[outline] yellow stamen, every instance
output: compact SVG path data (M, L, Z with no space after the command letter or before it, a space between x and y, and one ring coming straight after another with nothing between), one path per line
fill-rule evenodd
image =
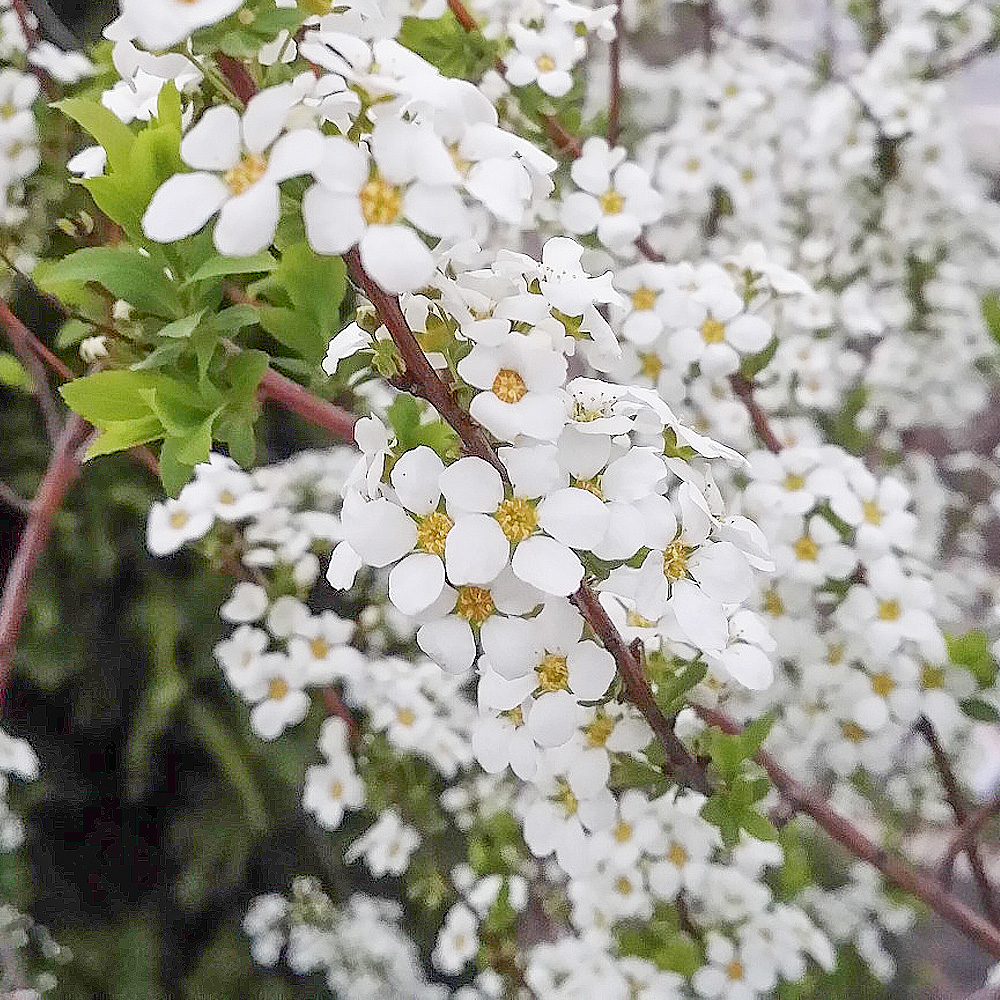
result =
M402 195L399 189L376 175L362 187L359 197L363 216L368 225L390 225L398 218L401 209Z
M513 543L517 543L529 537L537 526L537 514L534 506L529 500L514 497L503 501L497 509L494 515L507 539Z
M455 610L457 614L474 625L480 625L495 612L495 606L490 593L487 589L470 585L460 587L457 594Z
M242 194L262 178L267 168L267 162L265 158L256 154L247 154L241 159L240 163L225 173L223 179L231 194L235 196Z
M442 512L435 511L417 520L417 547L440 557L444 556L446 538L453 525L452 519Z
M492 391L500 400L506 403L515 403L521 400L527 393L527 386L519 373L511 369L502 369L497 373L492 386Z

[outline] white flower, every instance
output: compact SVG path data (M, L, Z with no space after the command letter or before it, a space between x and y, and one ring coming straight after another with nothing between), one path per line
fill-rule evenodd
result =
M365 271L389 292L413 291L428 282L434 271L434 259L420 237L405 221L433 236L456 236L467 226L466 212L455 186L462 180L445 146L429 127L415 123L380 118L370 138L371 156L341 136L324 138L321 157L312 170L317 182L304 195L302 211L309 243L320 254L340 254L357 244Z
M202 504L199 497L186 490L177 498L155 503L151 507L147 525L146 542L151 554L161 556L175 552L188 542L201 538L209 531L214 522L213 512Z
M475 955L479 948L478 929L478 918L463 902L453 906L448 912L445 923L439 931L437 941L431 956L431 960L435 967L446 974L457 975Z
M625 162L626 152L621 146L610 149L604 139L593 137L584 142L582 155L572 163L571 177L581 190L565 196L561 208L561 218L564 226L572 233L583 234L596 230L600 242L613 251L628 246L638 238L643 227L656 221L662 212L662 198L652 187L648 174L637 163Z
M269 107L268 91L263 91L251 99L242 118L231 106L211 107L181 141L181 157L195 172L174 175L157 190L143 218L143 228L149 239L169 244L199 231L216 212L220 214L214 230L214 243L220 253L233 256L251 255L264 249L273 241L280 214L279 182L311 171L319 156L323 143L318 131L300 128L279 137L285 117Z
M347 809L355 810L360 808L365 800L365 785L355 772L351 758L346 755L339 759L329 761L323 765L312 765L306 771L303 795L303 807L315 816L318 822L327 829L332 830L339 826Z
M505 77L512 86L522 86L537 82L541 90L553 97L562 97L572 88L572 78L570 71L586 50L581 39L575 36L574 29L565 23L553 22L539 33L516 23L511 26L511 35L516 47L507 57Z
M415 829L402 821L396 810L389 808L381 813L377 822L367 830L364 835L352 843L345 853L344 860L348 865L363 856L366 865L373 876L379 878L389 875L398 876L405 872L412 854L420 843L420 835Z
M267 740L275 739L288 727L301 722L308 712L310 701L308 694L302 688L304 679L299 664L282 653L266 653L251 665L252 674L242 686L242 693L249 700L257 702L250 714L251 726L258 735Z
M236 584L228 600L220 609L220 617L227 621L245 623L259 620L267 611L270 603L267 593L264 588L256 584L243 581Z
M693 987L700 996L714 1000L753 1000L774 988L777 978L774 966L756 952L752 955L745 954L743 947L713 931L708 934L706 951L709 964L697 970L692 980Z

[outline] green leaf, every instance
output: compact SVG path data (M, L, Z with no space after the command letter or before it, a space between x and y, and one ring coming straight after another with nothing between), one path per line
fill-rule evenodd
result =
M188 464L193 466L207 461L210 453L213 439L212 430L218 411L209 415L185 435L178 446L176 454L177 458L181 463Z
M279 266L279 262L267 251L248 257L226 257L219 255L212 256L203 264L186 280L188 284L213 278L235 275L269 272L273 271Z
M128 158L136 136L112 112L99 102L84 98L71 98L56 102L53 106L75 121L91 135L106 151L109 165L112 171L125 170L128 166Z
M244 351L232 358L224 372L232 391L232 403L237 406L254 401L261 380L269 364L269 357L264 351Z
M496 44L479 33L467 33L450 13L436 20L409 17L404 19L397 37L399 42L433 64L443 75L476 81L494 64L499 54Z
M990 335L996 343L1000 343L1000 297L996 294L990 294L983 297L981 306L983 318L985 322Z
M30 375L14 355L4 352L0 352L0 384L13 388L28 391L33 390L33 383Z
M983 630L972 630L960 636L945 636L949 655L952 662L967 669L976 679L981 688L991 687L995 682L997 675L997 665L992 655L989 637Z
M205 310L201 310L196 313L181 318L161 328L156 334L161 337L172 338L188 338L198 326L204 316Z
M141 390L155 387L157 376L144 372L114 370L102 372L76 379L62 386L59 391L70 408L99 428L104 428L113 422L133 420L148 416L151 411L148 401L141 395Z
M976 698L969 698L961 701L961 707L966 716L976 721L993 723L1000 722L1000 713L995 706L983 700Z
M178 317L183 310L176 288L156 262L133 247L122 246L118 247L90 247L79 250L58 261L37 265L34 275L35 280L44 290L57 293L67 284L97 282L116 297L132 304L138 311L164 317Z
M161 480L168 495L176 496L184 485L189 481L193 472L193 464L187 464L180 461L177 456L178 449L183 442L181 438L173 437L168 437L164 441L160 451L159 462Z
M305 316L293 309L274 306L267 306L260 309L260 322L262 327L276 339L279 343L303 357L313 362L320 361L325 354L329 340L309 317Z
M150 415L142 418L111 423L89 446L85 455L86 460L124 450L154 441L163 437L165 432L162 424L156 416Z

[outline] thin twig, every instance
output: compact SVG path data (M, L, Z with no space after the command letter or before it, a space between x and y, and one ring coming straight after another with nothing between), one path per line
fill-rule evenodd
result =
M730 384L735 394L743 404L749 415L753 426L758 436L769 450L775 454L779 453L783 446L770 426L769 420L767 415L754 398L754 385L752 381L742 374L737 373L730 376Z
M69 28L61 19L57 13L46 0L27 0L28 5L48 39L65 50L72 51L80 49L80 42Z
M0 602L0 701L1 705L12 665L18 637L28 605L30 584L39 559L44 551L59 506L78 474L80 466L79 448L91 426L76 414L71 414L57 442L48 467L36 494L31 515L20 538L6 577Z
M993 798L969 813L961 827L957 830L950 842L940 866L940 876L945 883L950 883L955 861L959 854L966 850L967 846L975 840L984 826L1000 812L1000 791Z
M269 367L263 375L260 385L261 394L264 399L272 401L295 413L310 423L327 431L340 440L350 443L354 442L355 415L317 396L298 383Z
M620 73L624 23L622 5L622 0L619 1L616 6L613 22L615 34L609 46L609 92L606 134L608 145L612 147L616 145L621 129L621 106L622 90Z
M914 730L922 736L930 748L944 788L946 798L954 814L957 823L961 825L967 823L969 811L953 770L933 725L927 716L921 714L914 726ZM976 841L974 837L966 842L964 850L970 865L984 911L995 926L1000 926L1000 912Z
M870 864L881 872L891 884L920 899L957 929L973 940L994 957L1000 957L1000 931L956 897L937 879L918 870L905 861L888 853L884 848L864 835L855 823L834 811L824 797L797 781L765 751L760 751L753 757L767 772L776 790L800 812L808 815L830 836L857 858ZM720 711L702 706L691 705L704 721L730 734L738 734L743 727Z
M45 367L37 355L31 344L38 339L10 309L6 301L0 300L0 325L14 353L31 377L34 395L40 409L50 442L54 443L58 438L62 428L62 418L49 384Z
M0 500L6 504L11 508L25 515L30 516L33 510L33 504L28 500L22 497L14 490L4 482L0 480Z

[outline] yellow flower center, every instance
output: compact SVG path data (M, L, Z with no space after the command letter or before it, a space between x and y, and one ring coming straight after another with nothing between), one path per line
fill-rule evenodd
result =
M517 543L529 537L537 526L537 514L534 506L529 500L514 497L503 501L498 507L494 515L507 539L513 543Z
M332 799L338 800L342 797L344 789L342 783L339 781L334 781L330 786L329 792Z
M867 737L867 733L860 725L852 721L847 722L842 722L840 727L843 735L848 741L855 743L863 742Z
M664 366L663 362L655 352L645 352L639 354L640 368L640 373L644 376L654 381L658 380Z
M663 554L663 572L665 577L670 580L680 579L686 575L689 550L679 540L675 540L666 547Z
M579 804L577 798L569 786L565 781L559 780L559 790L553 800L557 802L562 806L567 817L576 814Z
M600 485L600 477L598 476L588 480L578 480L573 478L570 484L577 488L585 490L603 501L605 498Z
M629 609L626 614L626 624L635 628L651 628L656 623L638 614L634 609Z
M556 62L551 56L544 54L536 58L536 66L540 73L550 73L556 69Z
M453 525L453 520L444 513L437 510L417 520L417 547L440 557L444 556L446 538Z
M610 189L600 196L599 203L602 210L606 215L613 215L620 214L624 207L624 199L615 189Z
M455 610L457 614L474 625L480 625L495 612L495 606L490 593L487 589L471 585L458 588Z
M361 208L364 219L370 225L390 225L398 218L401 209L402 195L399 189L378 176L374 176L362 188L359 195Z
M828 647L827 662L832 666L838 665L842 662L844 653L844 645L841 643L833 643Z
M742 981L745 975L745 970L743 964L735 958L726 965L726 973L728 978L732 981Z
M894 682L890 674L884 671L872 675L870 681L873 692L881 697L886 697L891 693L895 686Z
M625 875L621 875L616 881L615 886L618 893L624 896L627 896L631 894L633 890L633 884Z
M247 154L241 159L240 163L225 173L223 179L231 194L235 196L243 193L262 178L267 168L267 162L265 158L257 154Z
M875 501L865 501L863 504L863 510L864 518L866 522L875 526L879 526L882 522L883 514Z
M309 649L312 656L316 659L321 660L326 658L331 649L330 645L323 637L315 637L309 643Z
M232 505L236 502L237 496L231 491L225 488L219 495L218 500L220 504L228 506Z
M925 663L922 667L921 672L921 687L926 690L944 688L945 672L944 668Z
M615 839L618 843L625 843L631 839L634 831L632 825L623 820L619 820L614 828L613 835Z
M647 311L651 310L655 307L658 295L656 291L645 286L642 286L631 293L631 301L633 309L637 311Z
M615 726L614 720L605 715L599 715L585 728L585 734L589 745L595 748L604 747Z
M786 490L794 492L803 489L806 481L803 475L795 473L789 473L784 480L783 485Z
M396 716L397 720L401 725L409 727L415 723L416 719L416 715L410 708L404 708L397 710Z
M519 373L511 369L501 369L497 374L492 385L492 391L500 400L506 403L515 403L521 400L527 392L527 388L523 379Z
M688 173L695 173L701 168L701 161L697 158L691 157L685 163L685 168Z
M706 344L718 344L723 342L725 337L725 324L709 316L702 324L700 328L701 335Z
M172 529L179 530L187 524L190 518L188 512L184 510L176 510L169 516L169 524Z
M449 153L454 164L459 173L463 176L467 175L472 163L460 155L457 143L449 146Z
M283 678L272 678L269 683L268 688L268 696L270 700L281 701L286 697L290 689L288 684Z
M514 706L516 707L503 713L501 713L511 720L516 729L524 725L523 709L519 706Z
M689 854L683 846L675 841L672 841L669 849L667 853L667 858L674 866L679 868L684 866L689 859Z
M879 601L877 613L879 620L888 622L897 621L901 615L901 609L899 603L895 600Z
M815 562L818 556L820 550L818 544L807 535L803 535L795 543L793 547L794 552L797 558L802 561Z
M535 668L538 679L539 685L545 692L551 692L568 689L568 673L567 658L556 654L547 653L540 663Z
M13 117L16 112L15 106L10 101L1 106L0 107L0 118L7 120Z
M785 607L780 596L773 588L769 588L763 595L763 610L768 614L774 617L781 617L785 612Z

